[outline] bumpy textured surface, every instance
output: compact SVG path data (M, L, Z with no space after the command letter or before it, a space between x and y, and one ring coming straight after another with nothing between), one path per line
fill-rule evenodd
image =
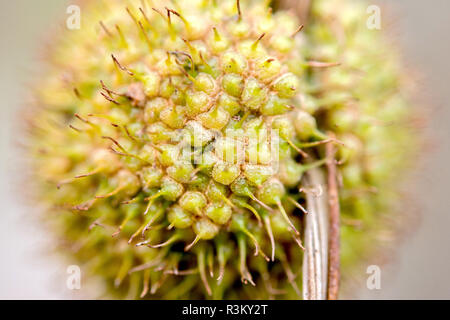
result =
M104 278L107 291L118 297L167 299L188 298L300 298L302 251L301 236L304 199L301 180L305 170L324 165L324 143L333 143L338 147L343 186L341 191L343 263L344 273L369 253L392 240L386 233L386 211L392 201L397 171L406 165L413 132L405 126L411 113L405 100L396 60L376 34L365 27L365 7L357 1L314 1L307 27L300 31L301 23L292 12L272 11L266 1L241 1L240 10L235 1L90 1L82 6L82 30L66 31L51 51L49 72L39 81L32 117L32 144L35 178L41 198L49 207L48 220L59 235L61 246L77 258L86 272ZM329 139L328 132L333 132L337 140Z

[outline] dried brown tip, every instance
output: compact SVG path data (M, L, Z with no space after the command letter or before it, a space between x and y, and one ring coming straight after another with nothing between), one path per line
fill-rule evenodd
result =
M120 64L118 60L117 60L113 54L111 54L111 56L113 60L113 61L117 66L117 67L123 71L127 72L130 76L134 76L134 73L132 72L128 69Z

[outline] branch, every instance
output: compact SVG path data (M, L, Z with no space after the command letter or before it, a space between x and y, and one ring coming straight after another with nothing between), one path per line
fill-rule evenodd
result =
M336 150L333 143L328 143L326 146L326 151L328 175L328 193L329 197L328 201L330 218L329 239L329 257L328 280L328 291L327 296L329 300L336 300L338 297L340 274L340 212L338 192L337 174L335 156Z
M326 299L327 285L328 244L328 215L327 196L326 192L316 193L307 191L306 196L308 213L305 217L305 249L302 274L303 276L303 298L306 300L322 300ZM307 171L305 185L306 183L309 189L314 189L321 188L324 192L325 179L323 172L320 168L315 168Z

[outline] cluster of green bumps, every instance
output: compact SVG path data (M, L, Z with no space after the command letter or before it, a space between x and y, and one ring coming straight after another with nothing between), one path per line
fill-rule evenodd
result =
M37 87L35 108L32 115L32 146L34 170L41 198L49 207L48 219L60 237L59 245L78 259L86 273L104 277L105 293L128 298L200 299L251 298L301 298L302 228L305 213L305 192L313 192L302 185L303 173L314 167L321 168L326 161L324 143L332 143L337 147L343 186L341 191L343 263L344 272L377 246L377 235L384 232L384 212L392 200L394 173L405 164L413 133L403 125L410 115L396 63L376 34L365 27L365 8L358 0L313 1L309 21L304 28L293 12L273 11L268 1L103 1L97 0L82 5L82 30L65 32L51 52L49 70Z

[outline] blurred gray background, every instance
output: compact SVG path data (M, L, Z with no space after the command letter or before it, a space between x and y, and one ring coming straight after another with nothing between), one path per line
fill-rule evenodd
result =
M382 28L394 28L390 31L403 49L406 65L420 71L420 94L428 100L431 122L427 130L435 147L426 151L425 160L419 173L415 199L422 216L417 227L398 249L398 256L390 265L382 268L381 290L373 291L363 288L357 297L381 299L450 299L450 148L448 140L450 136L450 106L449 102L450 82L450 0L371 0L372 4L386 5L390 10L389 16L396 19L387 23L382 10ZM0 35L1 39L0 60L0 91L2 99L0 106L0 299L35 299L82 298L81 294L69 291L65 284L66 268L70 261L63 262L54 257L49 257L43 253L51 245L45 237L45 232L33 223L33 210L20 199L20 190L17 186L20 169L17 164L19 155L14 146L15 137L21 134L16 123L18 109L28 91L28 84L34 72L39 71L39 62L36 50L42 46L42 40L58 26L66 15L66 9L70 2L59 0L20 0L10 1L2 0L0 4Z

